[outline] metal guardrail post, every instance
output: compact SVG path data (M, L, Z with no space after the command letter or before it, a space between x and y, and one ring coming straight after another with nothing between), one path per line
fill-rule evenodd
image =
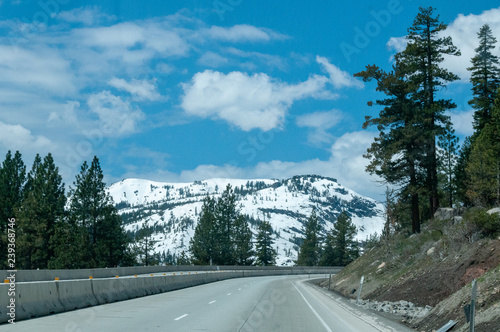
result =
M456 321L451 320L439 329L435 332L446 332L451 330L458 322Z
M358 293L357 298L356 305L358 305L360 297L360 295L361 293L364 280L364 276L362 276L360 282L359 290Z
M475 318L475 307L477 296L477 281L475 278L472 282L471 298L470 313L470 321L469 330L470 332L474 332Z

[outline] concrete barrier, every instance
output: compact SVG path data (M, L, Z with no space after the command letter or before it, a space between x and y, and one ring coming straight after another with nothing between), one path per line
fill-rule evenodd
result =
M276 271L281 271L282 274L294 274L323 273L338 272L343 267L305 267L299 266L287 267L267 266L263 267L251 266L197 266L188 265L184 266L145 266L110 268L89 269L67 270L18 270L16 274L16 282L53 281L56 277L62 280L87 279L91 276L94 278L111 278L117 275L122 276L126 276L156 273L168 273L178 271L217 271L217 269L224 271ZM4 270L0 270L0 280L3 280L9 276L8 272Z
M206 269L209 273L166 275L158 275L145 277L99 278L99 275L111 275L124 271L113 269L105 274L94 270L93 279L83 278L76 280L64 280L65 277L86 274L90 271L78 272L67 270L63 274L61 270L54 272L61 275L59 282L54 280L54 275L45 270L37 277L51 278L53 281L21 282L15 281L15 321L103 304L126 300L144 296L162 293L227 279L254 276L279 275L316 273L328 273L333 269L299 268L278 268L256 269L256 268L236 270L234 269L221 272ZM0 286L0 323L6 323L10 318L7 314L10 310L8 306L11 297L7 295L10 285L3 282ZM132 273L142 274L143 270L131 269Z
M15 310L16 320L42 316L63 311L63 308L59 298L58 288L55 282L43 282L37 283L16 284L16 293L15 291L16 306ZM0 321L5 323L8 319L7 312L4 312L3 305L0 309ZM5 289L1 289L2 293L2 297L6 295Z

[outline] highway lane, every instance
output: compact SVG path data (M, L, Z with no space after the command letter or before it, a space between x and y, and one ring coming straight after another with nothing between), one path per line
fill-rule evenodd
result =
M411 330L351 306L306 283L308 276L270 276L233 279L136 299L120 302L19 322L14 325L1 325L0 331L34 331L38 332L53 331L198 331L305 331L309 332L320 331L337 331L341 332L358 331L368 332L377 331L394 331L403 332Z

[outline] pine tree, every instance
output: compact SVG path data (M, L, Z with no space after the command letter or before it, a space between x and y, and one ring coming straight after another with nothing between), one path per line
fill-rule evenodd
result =
M472 144L471 154L466 168L467 174L470 180L467 193L470 199L477 205L488 207L486 206L500 205L500 108L500 96L498 96L492 110L491 120L486 124Z
M357 232L356 227L349 216L346 212L342 212L338 217L331 232L327 236L324 252L322 259L321 264L327 266L345 266L354 260L359 257L359 250L357 242L354 240Z
M444 180L444 184L443 189L447 195L448 201L448 206L453 208L454 197L454 193L456 190L454 175L454 171L456 166L457 158L458 137L455 136L454 132L455 132L451 125L447 125L445 132L439 138L438 144L441 149L439 153L441 164L440 162L440 167Z
M77 175L74 183L74 187L70 189L71 202L70 206L69 215L71 222L79 225L85 229L82 248L82 255L84 262L89 267L110 267L120 265L126 261L130 261L128 246L128 239L124 230L121 219L117 214L111 198L105 190L105 184L103 181L103 175L98 158L95 156L90 167L85 161L81 168L81 172Z
M218 200L215 207L215 215L217 226L216 226L218 238L218 254L220 257L220 262L217 264L226 265L234 265L236 262L234 241L235 227L236 221L239 215L236 205L236 198L230 184L228 184Z
M155 242L152 236L152 230L148 228L142 228L135 234L135 245L136 247L135 254L140 257L139 263L145 266L155 265L159 262L155 261L154 248L156 241Z
M80 269L90 267L88 260L90 256L87 249L88 243L88 234L86 229L73 219L67 217L56 224L54 240L53 239L55 253L54 258L49 261L49 269Z
M180 255L179 256L176 261L176 265L190 265L191 263L191 262L185 251L182 251Z
M426 183L429 201L429 211L431 219L439 206L438 183L438 162L436 150L436 137L443 133L445 127L450 118L443 113L446 111L455 108L455 104L450 100L436 98L437 91L445 87L447 83L452 82L460 77L439 66L444 60L444 56L457 56L461 53L453 44L451 37L439 37L448 26L439 21L439 15L434 18L434 8L430 7L426 8L421 7L412 25L408 30L407 47L401 54L400 59L413 90L418 90L413 95L413 99L419 107L415 111L422 114L425 143L424 148L426 155L423 166L426 170Z
M219 262L219 259L216 248L217 244L217 234L215 214L215 200L211 197L207 195L203 202L203 203L194 235L190 243L190 251L195 264L202 265L210 264L210 262Z
M258 227L258 232L256 240L256 257L257 255L256 265L270 266L276 264L276 251L273 247L274 243L273 237L273 232L271 224L267 221L262 221Z
M24 196L24 187L26 179L26 167L23 162L21 154L17 150L13 158L11 151L8 151L5 159L0 167L0 258L0 269L7 269L7 260L2 258L7 257L7 229L8 219L15 218L17 211L21 204Z
M412 95L416 93L409 81L405 69L400 60L402 54L396 54L396 61L392 71L388 73L375 66L366 66L366 70L353 75L362 78L366 83L373 80L377 81L377 90L384 93L387 97L383 100L377 100L376 104L384 107L377 118L367 116L362 128L366 129L369 126L376 126L380 133L364 156L371 161L366 169L369 173L378 175L386 182L401 188L401 195L410 197L412 228L413 233L420 233L420 195L423 185L422 165L425 157L421 148L424 144L423 137L424 137L421 113L414 111L419 107L412 99ZM370 107L373 102L369 102Z
M297 261L297 265L306 266L314 266L318 265L320 257L320 242L319 238L320 228L317 217L315 209L313 209L311 215L307 221L304 226L304 235L305 237L301 246Z
M491 29L488 24L483 25L478 33L479 45L475 50L476 54L471 60L472 64L467 70L471 71L471 76L470 80L472 84L472 89L474 98L468 102L475 109L474 118L474 122L475 136L478 136L487 123L491 120L491 114L493 105L497 95L497 91L500 86L500 69L498 56L494 55L492 51L495 47L496 39L493 35Z
M235 231L233 239L234 244L235 248L235 256L237 265L250 265L253 263L253 259L251 257L255 254L253 249L252 240L252 233L248 224L247 219L243 215L239 215L235 222Z
M50 153L42 161L39 155L36 156L32 169L28 175L28 179L26 184L25 197L18 213L19 225L18 239L19 245L19 251L18 255L21 266L26 269L39 268L48 268L50 260L54 259L55 253L55 242L56 224L64 221L66 200L64 184L58 170Z
M253 252L251 240L252 236L248 223L245 217L241 215L236 203L236 197L229 183L226 188L222 193L220 198L216 200L208 196L204 200L198 223L195 229L195 233L190 243L190 251L193 257L194 262L198 264L209 264L211 260L213 264L224 265L230 265L239 264L246 265L251 264L251 257L254 253Z
M456 189L456 199L460 202L466 207L472 206L472 202L467 194L468 186L470 183L470 178L468 173L466 169L469 162L472 148L472 137L469 136L465 138L464 142L461 147L459 151L457 161L454 170L454 174Z

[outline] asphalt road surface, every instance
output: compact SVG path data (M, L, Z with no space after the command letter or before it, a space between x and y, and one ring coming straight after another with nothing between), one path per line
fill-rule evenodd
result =
M59 331L71 332L90 331L94 332L129 331L212 331L216 332L231 331L260 331L351 332L393 331L402 332L413 331L403 326L389 321L351 305L339 298L307 283L308 276L270 276L232 279L151 296L99 306L18 322L14 325L0 325L0 331L28 331L32 332Z

